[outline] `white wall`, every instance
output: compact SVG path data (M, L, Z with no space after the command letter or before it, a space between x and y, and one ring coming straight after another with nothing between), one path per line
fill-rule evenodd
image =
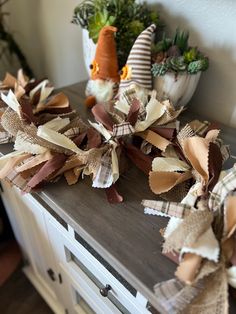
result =
M81 30L78 26L72 24L71 21L74 7L81 1L71 0L10 0L8 7L11 14L9 20L11 29L15 31L15 37L25 53L30 64L37 78L47 76L54 84L57 87L68 85L86 79L87 75L83 61Z
M208 117L236 127L236 38L235 34L236 30L236 0L180 0L148 0L149 3L158 7L170 33L173 34L178 25L182 29L186 29L190 31L190 44L197 46L210 57L210 66L207 72L203 73L198 87L191 102L191 109L199 113L202 113Z
M236 35L236 0L147 0L148 3L158 7L170 33L174 33L177 26L189 30L191 35L190 43L197 46L210 57L210 67L207 72L203 73L197 90L191 102L191 109L203 114L212 119L236 126ZM35 73L39 77L48 75L57 87L74 83L87 77L83 62L81 32L79 27L70 23L73 9L80 1L76 0L10 0L11 12L11 28L17 30L16 37L26 53Z

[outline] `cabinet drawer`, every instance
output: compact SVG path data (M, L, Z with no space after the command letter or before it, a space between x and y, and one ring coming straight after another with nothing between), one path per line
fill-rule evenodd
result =
M83 273L89 282L91 282L96 289L98 294L102 300L108 299L121 313L132 313L139 314L151 313L146 309L147 300L138 292L106 261L81 237L70 228L67 231L59 225L57 220L53 218L50 214L47 213L50 237L52 242L52 246L57 248L57 256L59 259L60 264L63 268L70 276L75 277L76 273ZM106 298L101 295L107 294ZM110 286L110 290L105 288ZM102 294L99 293L100 289Z

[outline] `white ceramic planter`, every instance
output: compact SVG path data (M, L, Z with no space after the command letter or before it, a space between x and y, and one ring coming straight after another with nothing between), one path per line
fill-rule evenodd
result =
M163 76L158 76L154 78L154 88L157 92L158 99L163 100L169 98L177 109L181 106L185 106L191 99L196 89L199 80L201 75L201 72L191 75L186 73L175 76L175 74L171 72L167 73Z
M93 42L89 37L89 34L87 30L83 29L82 31L83 45L83 50L84 60L86 68L87 71L90 76L90 65L94 59L95 54L96 50L96 46Z

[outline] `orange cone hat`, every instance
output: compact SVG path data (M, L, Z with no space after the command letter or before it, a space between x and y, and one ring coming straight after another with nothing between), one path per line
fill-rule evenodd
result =
M117 28L112 26L104 26L99 33L99 37L96 49L95 59L91 65L91 79L94 80L98 79L105 80L111 80L115 83L119 83L120 79L118 63L117 55L116 50L116 45L114 37L114 34L117 30Z

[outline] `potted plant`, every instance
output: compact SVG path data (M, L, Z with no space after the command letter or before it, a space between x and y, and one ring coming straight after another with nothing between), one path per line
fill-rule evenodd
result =
M159 26L161 26L158 13L148 8L145 2L143 3L138 3L134 0L84 0L75 8L72 22L81 26L83 30L83 43L85 62L88 70L95 53L95 44L97 43L99 32L104 26L111 25L117 27L116 40L118 60L120 69L125 65L129 52L137 36L147 27L153 23Z
M197 47L192 47L188 45L189 33L184 31L177 29L173 39L167 38L164 33L162 40L153 46L152 59L152 73L154 77L154 87L157 91L158 98L162 100L169 98L175 106L175 107L184 106L189 102L196 88L202 71L208 70L209 62L207 57L199 51Z

